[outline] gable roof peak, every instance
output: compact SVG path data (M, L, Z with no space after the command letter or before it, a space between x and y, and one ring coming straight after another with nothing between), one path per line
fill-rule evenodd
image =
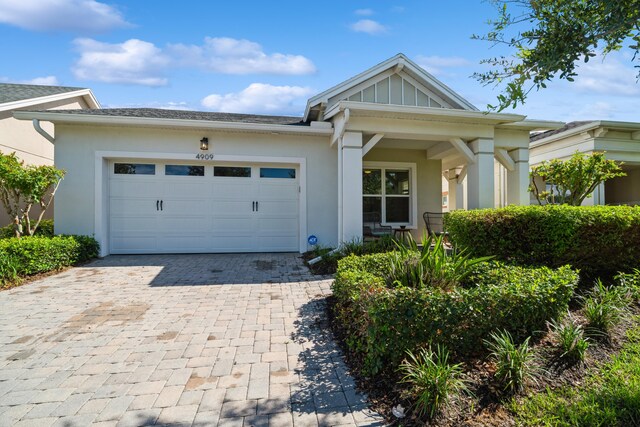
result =
M405 54L400 52L395 55L360 73L332 87L309 99L305 110L304 121L309 120L327 107L329 99L383 73L393 68L393 74L397 74L403 72L408 74L421 84L431 89L440 96L448 100L455 108L476 111L478 110L475 106L447 86L431 74L418 65L410 59Z

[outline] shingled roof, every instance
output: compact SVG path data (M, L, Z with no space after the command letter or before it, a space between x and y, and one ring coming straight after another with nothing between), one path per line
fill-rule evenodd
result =
M302 117L259 115L195 111L173 110L150 108L107 108L105 109L63 110L46 110L47 113L85 115L142 118L163 119L173 119L207 121L270 124L302 126L308 126L309 124L302 121Z
M570 122L566 124L562 127L558 129L542 132L535 134L530 137L530 142L532 142L543 139L549 137L553 135L559 134L574 128L593 122L593 119L588 121L576 121Z
M20 84L0 83L0 104L24 100L37 98L82 90L86 88L74 87L54 86L34 85Z

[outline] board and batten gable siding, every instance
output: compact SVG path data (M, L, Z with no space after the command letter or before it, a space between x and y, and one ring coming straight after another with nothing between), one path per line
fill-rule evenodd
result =
M67 170L67 174L56 195L56 233L90 235L95 234L96 152L131 152L193 155L194 164L203 164L194 158L199 152L199 140L205 136L209 138L209 153L216 155L261 157L306 158L306 191L307 235L315 234L322 245L333 246L337 245L337 157L335 147L330 147L327 137L297 135L218 132L210 130L190 130L156 129L144 127L94 126L58 124L55 149L57 167ZM103 182L108 181L108 171L103 171ZM209 160L204 164L213 164Z

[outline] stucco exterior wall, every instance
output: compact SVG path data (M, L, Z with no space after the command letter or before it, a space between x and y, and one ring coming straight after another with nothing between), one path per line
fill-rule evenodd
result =
M640 168L639 168L626 171L628 176L615 178L605 182L605 198L606 204L623 204L640 205Z
M31 121L13 119L13 110L0 112L0 152L7 154L15 152L17 156L27 164L38 165L54 165L54 145L35 131ZM88 108L86 103L81 97L75 97L70 99L40 104L24 108L22 110L84 109ZM0 207L0 227L12 222L5 210ZM54 136L54 124L47 122L41 122L41 127L50 134ZM50 206L45 215L47 219L53 218L53 206ZM32 216L38 215L40 211L38 207L33 207Z
M199 153L199 142L202 137L208 137L210 146L208 153L216 155L306 158L307 235L314 234L322 245L333 246L337 245L337 153L335 147L331 148L327 137L244 133L216 132L209 130L184 130L102 126L58 125L55 149L56 166L66 170L67 174L58 191L55 209L56 222L55 229L56 233L93 235L96 229L95 216L95 189L96 173L104 173L96 170L96 151L110 151L194 155L194 164L203 164L195 160L195 155ZM204 164L216 163L214 159ZM107 195L102 200L107 204ZM108 195L108 187L104 193Z
M413 239L419 239L422 235L425 225L421 215L426 211L433 212L442 212L442 193L441 160L427 160L426 150L405 150L381 149L373 148L363 159L364 162L386 162L415 163L417 170L417 184L415 190L417 193L417 215L416 224L418 228L412 231Z

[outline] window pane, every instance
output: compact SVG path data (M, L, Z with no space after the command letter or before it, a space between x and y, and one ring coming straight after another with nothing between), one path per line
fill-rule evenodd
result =
M366 222L373 221L382 221L382 207L381 203L382 197L363 197L363 217Z
M385 173L386 194L399 195L409 195L409 172L405 170L401 171L387 170Z
M186 176L204 176L204 166L175 165L165 165L165 175Z
M295 169L289 168L260 168L260 178L278 178L295 179L296 175Z
M150 175L155 175L155 164L144 164L122 163L114 163L114 174L127 174Z
M409 197L385 197L386 213L386 222L391 223L409 223Z
M214 169L214 176L221 177L251 177L251 167L229 167L215 166Z
M381 170L377 169L363 169L363 194L382 194L381 174Z

